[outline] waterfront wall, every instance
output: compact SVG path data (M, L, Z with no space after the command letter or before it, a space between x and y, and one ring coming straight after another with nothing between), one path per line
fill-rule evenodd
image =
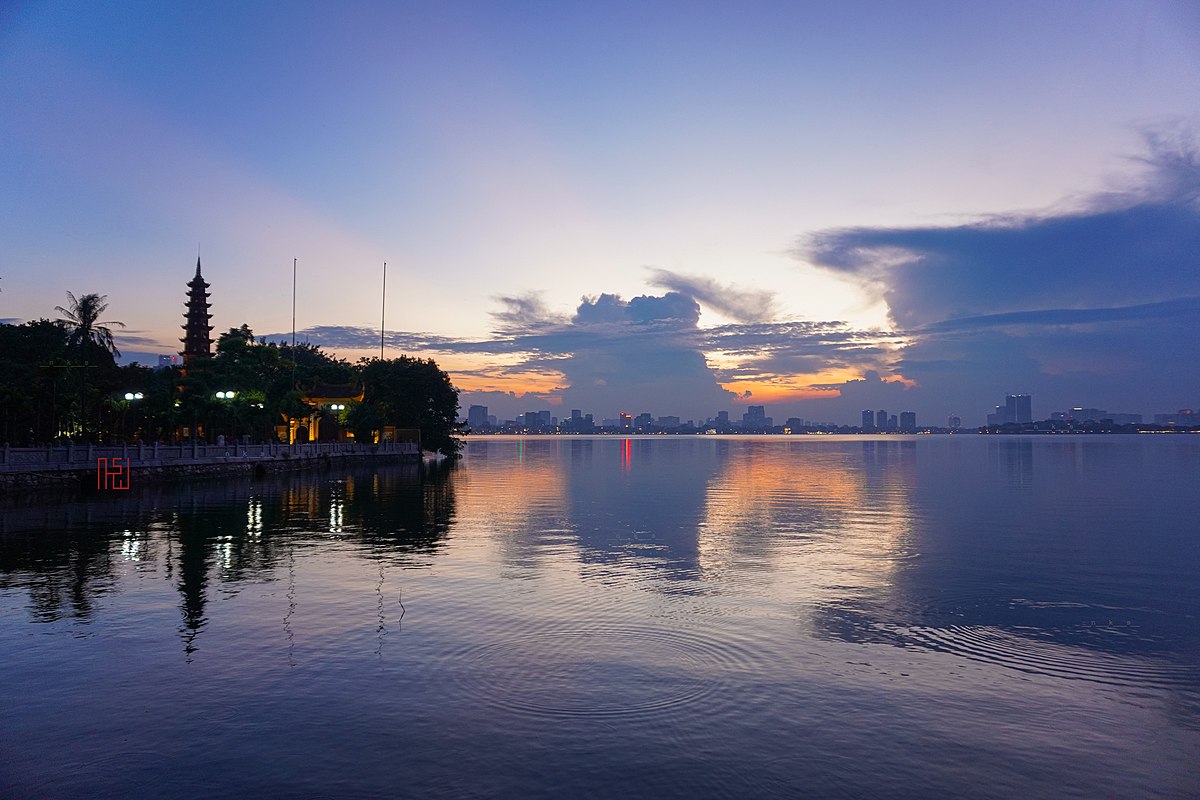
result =
M109 446L73 445L26 448L0 447L0 492L31 486L68 484L102 480L105 470L118 479L140 480L191 475L258 473L295 469L352 461L418 461L421 457L419 446L413 442L385 442L376 444L340 443L206 445L197 443L180 445L146 444Z

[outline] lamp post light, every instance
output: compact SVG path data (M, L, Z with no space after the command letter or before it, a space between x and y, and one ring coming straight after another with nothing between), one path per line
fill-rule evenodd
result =
M231 401L236 398L237 392L233 390L223 390L215 392L215 395L218 400L222 400ZM231 420L233 415L231 404L227 406L227 422ZM233 431L235 442L236 440L236 427Z
M140 401L145 397L141 391L137 392L125 392L123 396L124 401L121 405L122 414L121 417L121 437L124 441L126 437L126 416L129 405L134 401Z

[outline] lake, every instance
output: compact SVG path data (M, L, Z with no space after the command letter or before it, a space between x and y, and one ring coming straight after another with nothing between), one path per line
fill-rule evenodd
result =
M0 795L7 797L875 797L1197 797L1200 787L1200 436L953 436L643 437L472 437L458 466L426 472L412 465L145 485L93 497L28 495L6 501L0 526Z

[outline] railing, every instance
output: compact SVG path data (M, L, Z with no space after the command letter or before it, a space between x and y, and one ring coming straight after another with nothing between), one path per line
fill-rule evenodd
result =
M223 462L230 461L292 458L303 459L331 455L417 455L420 449L415 442L357 443L253 444L231 443L225 445L192 443L170 445L162 444L89 445L77 444L26 448L0 447L0 471L34 471L42 469L64 470L94 468L100 458L122 458L130 465L147 464Z

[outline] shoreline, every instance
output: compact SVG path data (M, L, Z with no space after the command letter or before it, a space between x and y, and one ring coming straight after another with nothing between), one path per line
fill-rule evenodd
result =
M0 496L31 489L75 487L101 492L126 491L133 482L155 482L190 477L251 475L259 478L268 474L361 463L421 463L422 451L413 443L401 442L366 445L324 444L288 445L177 445L157 447L135 446L81 446L30 448L4 448L0 471Z

